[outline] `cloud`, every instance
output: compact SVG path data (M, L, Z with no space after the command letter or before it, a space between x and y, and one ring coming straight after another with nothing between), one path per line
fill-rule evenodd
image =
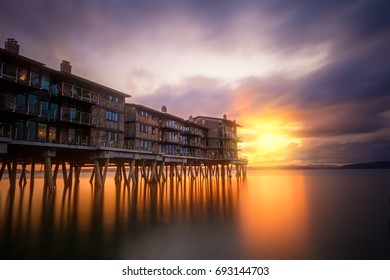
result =
M207 115L219 117L225 114L247 127L247 146L254 150L265 129L275 134L273 139L286 139L288 145L264 158L297 162L322 161L340 162L344 159L349 162L390 158L388 145L390 118L390 58L387 54L390 47L390 1L382 0L339 1L284 0L254 1L197 1L193 0L155 1L29 1L15 0L2 3L0 21L2 41L9 37L14 37L21 42L21 53L57 69L61 59L71 60L75 74L131 94L130 102L139 103L157 109L166 104L170 113L186 118L190 115Z

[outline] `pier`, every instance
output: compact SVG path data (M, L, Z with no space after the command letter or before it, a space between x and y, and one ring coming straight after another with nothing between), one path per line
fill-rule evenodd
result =
M119 148L83 146L74 145L43 143L13 140L5 138L0 138L0 181L3 180L3 175L8 172L10 188L15 188L17 184L22 187L27 186L27 166L30 166L30 186L34 186L34 177L38 164L42 167L44 174L44 186L54 192L57 183L58 171L62 171L63 184L66 187L79 182L80 175L83 168L91 172L90 183L98 187L105 187L108 169L113 167L115 171L114 179L117 184L122 182L126 185L136 185L140 176L146 183L156 183L167 180L167 177L175 177L179 180L188 177L192 179L198 178L221 177L232 177L245 178L247 170L247 161L242 159L216 159L196 157L167 155L159 153Z

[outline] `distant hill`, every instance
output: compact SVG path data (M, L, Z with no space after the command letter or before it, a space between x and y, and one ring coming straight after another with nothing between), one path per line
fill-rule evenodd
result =
M390 162L388 161L379 161L377 162L361 163L344 165L339 167L341 169L390 169Z
M313 164L309 165L293 165L267 166L249 166L248 169L253 169L257 170L261 169L266 170L292 170L315 169L390 169L390 161L378 161L376 162L360 163L337 166L339 165L317 165Z

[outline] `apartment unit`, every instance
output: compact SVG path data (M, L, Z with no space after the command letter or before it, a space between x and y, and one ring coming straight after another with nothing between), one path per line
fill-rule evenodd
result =
M125 147L132 149L136 149L148 151L156 153L163 153L169 155L176 155L198 157L204 157L205 155L207 128L194 122L192 119L186 120L176 116L167 113L167 108L163 105L161 112L138 104L126 104L125 140Z
M0 137L5 137L17 140L75 145L108 146L123 147L124 133L124 106L126 94L74 75L71 72L71 64L67 61L62 61L59 71L48 68L42 63L20 55L18 42L10 37L5 44L5 48L0 50Z
M194 122L208 128L207 135L207 142L206 157L220 159L238 159L238 143L240 141L237 135L237 128L241 126L234 120L229 120L225 114L222 118L218 118L203 116L198 116L192 119Z

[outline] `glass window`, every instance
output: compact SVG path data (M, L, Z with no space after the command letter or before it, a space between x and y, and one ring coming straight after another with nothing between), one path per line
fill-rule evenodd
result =
M42 142L46 142L47 126L46 124L40 123L38 125L38 141Z
M28 98L28 113L31 114L38 115L40 112L40 107L38 103L37 98L35 95L29 95Z
M71 119L71 121L74 121L75 120L77 115L77 111L75 107L71 107L69 108L69 112Z
M56 127L49 127L49 141L52 142L56 142L56 138L57 132L56 134L57 130Z
M47 117L48 115L48 101L43 99L44 100L40 100L40 104L41 108L39 109L41 109L40 114L42 117Z
M26 124L26 133L27 141L36 141L35 137L37 128L37 124L36 123L31 121L27 121Z
M49 113L50 120L55 120L57 119L58 111L58 104L54 103L51 103L50 106L50 115Z
M75 128L69 128L68 131L68 144L73 144L75 143L76 133Z
M39 73L35 72L32 71L31 74L31 85L35 87L40 87L40 77Z
M4 64L3 67L3 76L10 79L14 80L16 79L16 75L17 69L15 66Z
M42 89L49 91L50 87L50 77L48 73L43 73L42 78L42 83L41 81Z
M53 83L52 85L51 83L51 94L56 95L58 95L58 87L57 83Z
M16 101L16 111L25 113L26 111L26 99L24 94L17 94Z
M22 140L23 139L24 125L23 121L16 121L15 124L14 139L18 140Z
M19 69L18 72L18 80L21 82L28 83L29 81L29 72L27 70L23 69Z

